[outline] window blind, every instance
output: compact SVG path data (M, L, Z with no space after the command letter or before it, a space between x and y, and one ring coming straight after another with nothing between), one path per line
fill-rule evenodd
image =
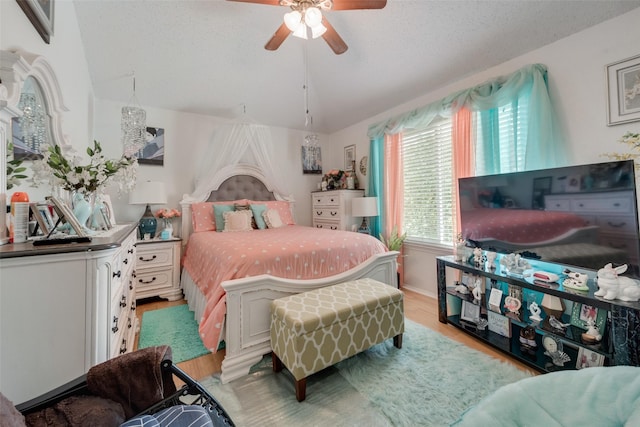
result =
M409 238L439 243L450 244L453 240L454 219L453 214L452 155L452 143L451 139L452 123L450 119L441 119L424 129L404 131L402 140L404 164L404 230Z

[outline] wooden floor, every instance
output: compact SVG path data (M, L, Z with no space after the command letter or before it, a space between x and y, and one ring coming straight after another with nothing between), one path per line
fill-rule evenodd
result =
M437 300L408 290L404 289L405 297L404 302L405 314L407 318L473 348L498 359L508 362L525 371L538 374L527 366L490 347L450 325L439 323L437 312ZM177 364L177 365L195 379L199 380L221 370L221 364L224 357L224 350L211 354ZM139 303L137 309L137 314L140 324L143 312L187 303L183 300L173 302L163 301L158 301ZM135 347L137 348L138 340L136 335Z

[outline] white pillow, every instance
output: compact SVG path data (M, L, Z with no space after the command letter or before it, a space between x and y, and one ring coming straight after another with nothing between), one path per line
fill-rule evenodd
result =
M248 210L242 210L238 211L228 211L223 213L224 221L224 232L247 231L251 231L252 229L251 218L252 220L252 212Z
M284 226L284 224L281 219L278 210L274 209L268 209L263 213L263 217L268 228L278 228Z

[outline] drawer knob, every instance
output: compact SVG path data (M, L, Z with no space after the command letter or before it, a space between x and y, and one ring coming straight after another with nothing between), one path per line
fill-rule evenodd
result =
M321 216L323 212L324 211L316 211L316 215L319 216Z
M113 277L121 277L121 271L119 270L118 272L114 272L113 275Z
M138 282L142 284L149 284L155 281L156 279L156 277L154 277L150 280L148 280L146 281L142 279L139 279Z
M118 317L114 316L113 319L114 326L111 328L112 332L115 333L118 331L118 327L117 325L118 321Z
M126 266L128 264L128 260L126 257L123 261L123 262Z
M139 257L139 260L145 262L147 262L155 260L157 257L158 256L154 255L150 258L145 258L142 256Z
M127 253L132 253L135 251L133 250L135 249L131 248L129 249L128 249Z
M335 216L339 213L338 212L332 211L330 212L331 216Z
M134 300L131 305L131 311L135 311L136 309L136 304Z
M119 306L120 304L120 307L124 308L126 305L126 296L124 295L122 295L121 300Z

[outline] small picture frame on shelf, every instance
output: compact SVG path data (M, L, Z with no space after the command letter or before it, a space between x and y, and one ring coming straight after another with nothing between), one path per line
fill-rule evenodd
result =
M462 305L460 318L463 320L474 323L478 323L480 319L480 306L467 301L462 300Z
M492 311L487 311L488 321L488 329L493 332L506 337L511 338L512 333L511 330L511 322L509 318L500 314L496 313Z
M52 203L55 211L60 219L61 218L63 223L68 223L75 232L77 236L82 237L87 237L87 234L78 220L75 216L70 208L63 202L55 196L52 196L48 198Z
M48 205L44 203L31 203L30 208L33 216L37 223L40 230L41 230L42 234L46 235L54 228L55 224L54 220L49 209Z
M605 356L601 354L583 347L579 347L577 359L576 364L576 369L581 369L591 367L599 367L604 366Z
M494 312L498 313L502 313L501 306L502 302L503 290L496 288L492 288L490 293L489 300L489 309Z
M601 334L603 334L606 321L607 311L599 309L596 307L576 302L573 302L570 324L572 325L585 330L588 328L587 321L590 319L595 321L595 325Z

